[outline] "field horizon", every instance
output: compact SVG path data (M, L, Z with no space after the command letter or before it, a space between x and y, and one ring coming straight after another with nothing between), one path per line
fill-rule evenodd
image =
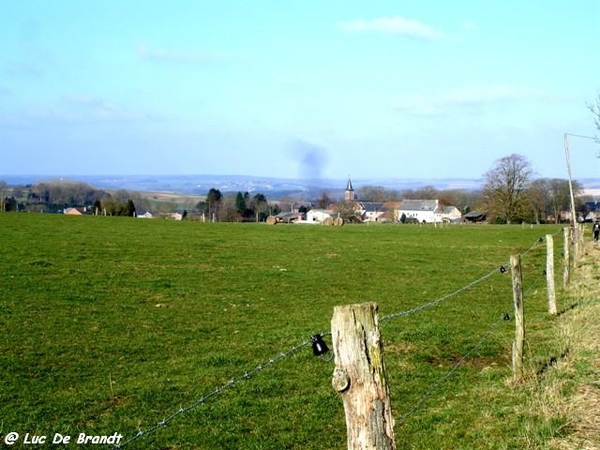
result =
M12 185L24 185L47 181L62 179L85 182L97 188L113 190L122 189L140 192L157 192L190 195L205 195L211 187L224 192L239 192L262 193L273 199L277 199L283 196L306 198L312 196L316 198L325 190L334 194L343 194L349 176L335 179L287 178L234 175L69 175L61 174L37 175L0 175L0 179ZM414 190L429 186L439 190L459 190L474 191L480 189L484 182L481 177L429 178L416 179L406 178L365 178L350 176L356 190L363 186L377 186L392 190ZM600 190L600 178L585 178L578 180L591 195L597 195Z

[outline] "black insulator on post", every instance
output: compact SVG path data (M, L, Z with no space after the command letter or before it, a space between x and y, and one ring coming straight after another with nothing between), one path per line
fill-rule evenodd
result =
M329 349L327 345L320 334L318 334L311 337L313 353L316 356L320 356L329 352Z

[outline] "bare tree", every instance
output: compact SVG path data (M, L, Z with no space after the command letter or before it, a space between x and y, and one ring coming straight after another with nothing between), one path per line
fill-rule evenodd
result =
M415 190L413 189L408 189L401 192L402 198L407 199L432 200L438 198L439 192L434 186L428 185Z
M6 191L8 187L8 185L4 180L0 180L0 211L4 211L6 210L5 197Z
M600 93L599 91L596 98L592 103L588 104L588 109L592 112L594 119L595 124L597 129L600 131Z
M489 204L489 212L498 219L509 224L516 220L524 218L530 212L527 189L532 171L530 164L524 156L516 154L512 154L496 161L494 165L485 175L484 195L487 196Z
M328 194L324 191L323 190L320 197L317 201L317 207L321 209L325 209L328 208L331 203L331 199Z
M387 189L383 187L379 186L363 186L358 189L358 198L364 201L377 202L398 201L400 197L398 192L392 189Z
M361 222L361 218L356 208L356 203L351 201L341 201L336 204L335 208L339 216L346 222L354 223L357 222Z
M535 222L538 224L547 217L549 201L548 188L548 179L536 179L530 184L529 191L529 198Z

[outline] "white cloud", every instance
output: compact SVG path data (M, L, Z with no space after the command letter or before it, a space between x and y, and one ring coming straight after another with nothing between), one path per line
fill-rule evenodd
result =
M374 31L385 33L397 34L416 39L427 40L437 40L445 37L444 33L420 21L406 18L399 16L383 17L370 20L364 20L360 19L341 22L340 27L345 30L353 32Z
M469 20L465 20L463 23L463 27L466 31L473 32L479 32L480 30L480 28L478 24L474 22Z
M182 64L201 65L223 61L225 58L220 55L208 53L196 52L184 52L176 50L159 48L153 49L145 45L140 45L136 51L136 56L142 60L173 63Z
M9 76L20 78L39 78L42 76L42 72L35 64L25 61L9 61L5 64L4 71Z
M396 109L417 116L438 116L449 115L451 111L460 108L471 111L502 103L533 100L551 100L552 97L542 92L515 86L500 85L475 86L453 89L439 95L426 96L416 95L408 96L397 103Z
M127 122L159 121L165 118L147 112L121 106L98 97L85 95L64 95L56 105L35 106L15 112L13 115L0 117L0 125L11 126L19 126L60 125L67 125L94 124L113 122Z
M450 105L457 105L474 106L505 101L522 99L534 96L534 93L525 89L506 85L495 85L491 86L480 86L458 89L450 91L442 96L440 100L445 104Z
M396 108L398 111L405 112L411 115L422 117L436 117L445 115L444 110L440 104L431 99L418 95L412 95L400 101Z

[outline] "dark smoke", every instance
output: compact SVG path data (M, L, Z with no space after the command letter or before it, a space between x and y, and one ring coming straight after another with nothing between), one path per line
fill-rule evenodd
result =
M300 139L292 141L290 152L293 160L297 161L299 163L300 177L306 180L320 180L324 168L327 161L327 152L323 147Z

